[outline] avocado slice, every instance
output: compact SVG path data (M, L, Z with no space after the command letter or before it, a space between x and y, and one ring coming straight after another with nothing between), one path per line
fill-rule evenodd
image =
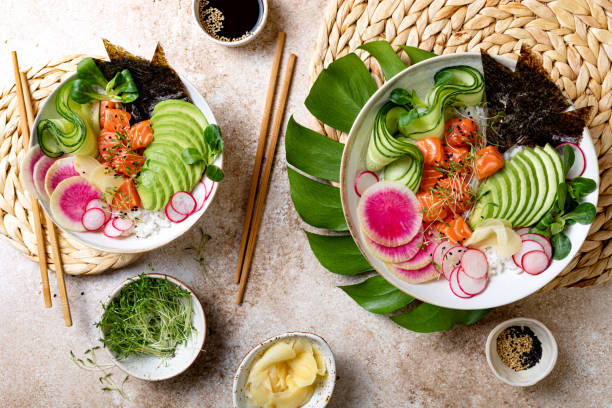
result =
M517 154L526 160L530 166L531 170L535 176L535 178L538 188L538 194L532 201L532 205L530 208L529 214L523 222L525 226L531 225L540 219L536 216L541 213L544 206L544 201L548 194L549 186L547 174L545 171L545 166L538 155L531 148L528 148Z
M149 169L161 175L163 180L168 180L171 187L174 192L186 189L186 184L179 175L179 172L173 170L173 167L168 166L166 161L156 161L153 157L147 157L146 165L147 169ZM169 198L173 195L171 194Z
M156 194L155 207L147 209L156 210L162 209L166 205L173 193L172 189L170 185L170 181L165 173L156 171L148 167L144 167L141 171L139 178L142 184Z
M191 128L181 128L171 124L162 124L153 127L154 133L154 142L163 138L170 138L177 142L185 143L190 147L196 148L203 157L207 157L209 153L209 148L205 141L203 136L192 132Z
M178 113L184 114L189 116L197 122L202 129L205 129L209 124L202 112L194 105L182 100L170 99L158 103L153 110L154 115L162 115L167 114L174 115Z
M203 163L197 163L193 165L189 165L182 159L180 147L173 145L169 142L163 141L159 141L149 150L145 151L145 155L166 164L170 171L177 173L185 182L184 190L190 192L202 175ZM172 166L168 164L172 162Z
M136 180L136 186L144 208L150 210L156 210L161 208L161 203L163 199L162 194L162 189L158 188L159 181L156 173L145 168L143 168Z
M535 173L526 159L518 154L516 154L511 160L516 166L523 178L521 185L521 195L525 194L526 205L523 212L519 214L514 223L512 224L516 227L526 226L525 222L529 216L530 210L530 206L537 200L538 192L538 186L536 182Z
M535 224L537 222L543 217L546 212L550 210L556 198L558 187L558 177L555 164L549 155L541 148L536 147L536 148L529 151L539 158L543 166L542 170L545 176L544 183L547 183L547 193L542 199L542 205L539 211L537 212L529 225Z
M492 204L488 208L484 213L485 219L492 218L499 218L499 215L502 211L503 207L505 207L506 201L504 201L503 196L504 187L500 183L500 174L498 173L488 179L487 182L490 188L491 199L490 203Z
M136 185L137 191L140 198L142 204L145 209L151 209L156 207L156 196L151 189L148 188L141 184L142 183L137 182Z
M183 128L188 129L204 141L204 129L198 123L198 122L188 115L180 112L171 113L157 114L151 118L151 125L154 131L157 126L166 125L170 125L176 129L181 129Z
M543 149L551 158L556 169L557 174L558 178L558 184L565 182L565 175L563 172L563 167L561 158L557 151L549 144L547 143Z
M508 178L510 182L511 190L510 196L512 201L506 219L514 225L516 225L517 220L523 215L526 208L531 191L531 187L528 182L528 177L522 165L519 165L518 160L510 160L506 162L505 172L506 170L508 173Z

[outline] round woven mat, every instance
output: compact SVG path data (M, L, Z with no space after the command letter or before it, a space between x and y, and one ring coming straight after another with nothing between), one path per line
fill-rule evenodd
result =
M38 262L37 247L33 224L30 201L19 180L19 165L24 155L19 127L19 116L15 91L15 83L11 84L2 89L0 98L0 235L29 258ZM123 267L138 258L141 254L110 254L89 248L69 237L58 229L59 243L65 272L74 275L85 275L102 273L107 270ZM46 98L64 79L75 71L78 63L85 55L72 55L59 59L54 59L27 70L27 76L34 107L35 114ZM54 270L51 254L51 247L47 244L47 258L49 262L49 268Z
M541 290L545 291L566 286L586 286L601 283L612 278L612 165L612 122L611 117L612 95L612 2L608 0L527 0L520 2L491 0L330 0L316 43L310 66L311 84L323 68L336 59L354 51L365 61L378 85L383 84L384 79L377 62L357 47L364 43L376 40L387 40L393 45L407 44L440 54L485 50L490 54L516 58L523 42L543 58L544 66L550 73L552 78L578 108L589 105L595 108L588 124L598 154L601 180L598 214L580 251L561 274ZM315 120L315 129L333 139L345 141L346 135ZM402 52L401 58L408 62L407 56Z

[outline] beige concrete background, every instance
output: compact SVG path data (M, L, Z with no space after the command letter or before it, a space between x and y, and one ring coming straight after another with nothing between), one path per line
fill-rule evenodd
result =
M179 241L149 254L132 267L101 276L67 279L75 326L64 328L58 295L51 310L43 308L38 267L4 242L0 244L0 407L141 407L231 407L231 381L241 357L258 341L288 330L309 330L326 337L336 355L339 377L330 407L467 407L471 406L594 407L612 406L610 349L612 343L611 284L585 289L564 289L537 295L494 311L473 327L460 327L447 333L419 334L406 331L385 318L365 312L335 286L359 280L335 276L322 269L310 251L289 197L283 147L280 143L245 304L235 307L234 267L276 32L281 29L287 32L286 52L295 52L299 58L288 110L302 123L309 121L303 102L307 92L307 66L326 0L272 0L268 26L260 39L245 48L229 49L208 42L194 22L189 0L65 0L3 0L0 18L0 79L7 82L12 76L9 51L18 50L22 67L71 53L103 54L102 36L140 55L151 56L157 41L161 41L171 64L198 87L217 116L224 134L226 177L211 208L199 225L213 237L205 252L215 283L206 277L183 248L199 239L194 230ZM195 289L204 305L210 327L204 354L191 369L177 378L156 384L130 379L125 388L130 400L123 400L115 393L101 391L96 373L79 370L69 359L69 350L79 353L97 343L97 304L122 280L143 271L146 264L184 280ZM559 362L552 374L539 384L525 389L512 388L496 380L486 364L483 346L489 331L500 322L519 315L541 320L555 333L559 346ZM52 293L57 293L54 276Z

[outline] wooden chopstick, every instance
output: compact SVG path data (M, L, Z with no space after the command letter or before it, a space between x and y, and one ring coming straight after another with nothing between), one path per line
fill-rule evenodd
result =
M244 223L241 238L235 276L235 283L239 283L241 276L248 236L251 224L257 189L259 183L261 167L263 160L263 155L269 126L276 87L286 34L281 31L277 35L276 47L273 64L270 76L262 121L260 129L259 137L254 166L253 168L250 188L248 198Z
M52 250L52 258L55 268L57 282L60 295L65 326L72 326L72 322L68 296L67 295L63 265L54 223L45 211L45 222L49 235L49 240ZM28 140L29 138L29 129L34 125L34 117L32 103L27 79L24 73L20 71L20 80L28 125ZM45 254L45 264L46 262L46 248L43 253Z
M283 120L289 90L291 83L296 60L296 55L292 54L289 57L283 80L283 84L279 101L275 113L272 133L266 153L266 159L258 194L255 210L248 237L248 243L240 279L239 291L236 300L236 304L242 303L254 251L258 231L265 204L267 192L279 135Z
M45 307L50 308L52 305L49 282L47 258L46 257L46 245L40 215L40 210L37 199L26 193L30 200L32 213L34 220L34 227L37 244L37 249L41 276L43 297ZM12 57L15 78L16 90L22 135L22 139L24 151L29 150L30 128L28 122L28 105L31 112L31 103L26 106L25 100L24 85L27 89L27 94L29 97L29 90L27 83L22 83L22 76L19 69L17 54L13 50Z

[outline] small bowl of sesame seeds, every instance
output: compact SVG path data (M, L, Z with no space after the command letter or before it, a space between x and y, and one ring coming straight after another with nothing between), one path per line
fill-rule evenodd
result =
M539 321L527 318L514 318L501 323L492 330L487 339L486 346L486 355L488 363L496 377L509 385L526 387L536 384L550 373L556 364L558 353L557 343L549 329Z

